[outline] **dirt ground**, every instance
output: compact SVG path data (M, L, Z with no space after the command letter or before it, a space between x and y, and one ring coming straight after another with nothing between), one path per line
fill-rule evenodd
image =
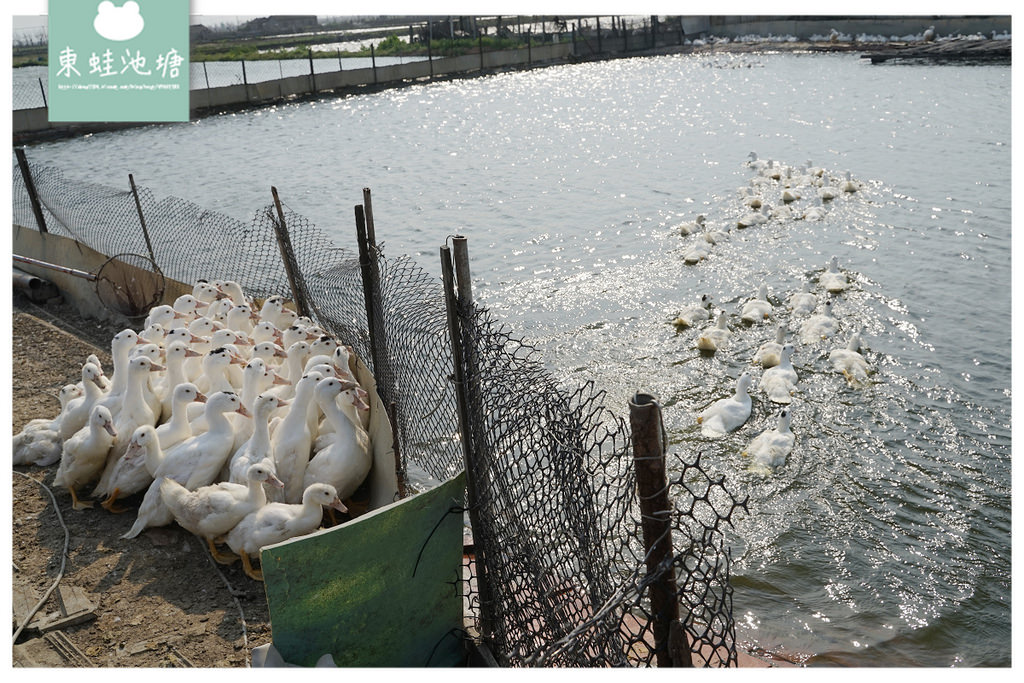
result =
M140 496L125 501L131 511L115 515L100 507L81 511L73 510L67 490L51 486L57 464L47 467L16 467L12 475L12 576L15 614L26 614L59 579L58 587L37 612L36 619L61 616L57 593L63 597L68 615L82 614L85 621L42 633L30 623L14 643L12 663L17 667L247 667L252 648L271 641L269 614L263 584L246 577L239 563L226 567L213 563L203 543L176 525L150 529L130 541L119 538L133 523ZM122 327L82 318L68 305L37 305L15 296L12 314L12 435L33 417L54 417L60 409L56 394L63 385L80 379L81 365L91 352L100 358L108 375L111 369L109 340ZM15 630L23 621L16 617Z

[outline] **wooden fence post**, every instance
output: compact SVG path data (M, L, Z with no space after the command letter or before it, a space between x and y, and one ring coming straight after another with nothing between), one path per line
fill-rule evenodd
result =
M147 226L142 209L137 189L134 181L133 174L129 174L129 178L131 190L137 210L144 237L151 260L155 267L157 264L153 248Z
M648 578L654 578L648 585L653 624L654 648L658 667L693 666L679 619L679 608L674 568L671 562L674 552L672 543L671 524L672 507L669 501L660 404L649 394L637 393L629 403L633 453L642 523Z
M378 303L380 299L379 280L376 276L377 269L372 266L375 256L371 256L371 245L375 250L375 245L368 238L364 209L363 205L356 205L354 209L357 232L357 238L360 260L360 268L363 282L364 302L367 318L367 325L370 341L370 350L374 376L378 381L378 388L383 389L380 381L383 377L383 369L380 363L383 341L380 337L380 329L378 325ZM381 397L386 401L391 400L390 391L386 391L388 397Z
M19 166L30 201L39 231L44 234L48 232L40 200L37 193L24 150L22 147L16 147L15 151Z
M452 250L445 244L440 249L442 275L450 340L453 359L453 379L456 393L457 409L466 476L468 514L474 536L475 571L480 602L480 617L481 635L485 640L491 637L493 630L491 620L491 610L494 604L488 576L485 544L481 542L482 524L480 518L481 497L477 485L477 478L480 474L472 432L466 375L465 355L461 321L458 311L458 298L453 267ZM460 290L466 285L459 285Z
M279 221L274 222L275 231L292 294L292 298L298 313L303 316L309 316L309 306L304 294L304 290L299 284L299 274L285 220L276 187L271 187L273 197Z

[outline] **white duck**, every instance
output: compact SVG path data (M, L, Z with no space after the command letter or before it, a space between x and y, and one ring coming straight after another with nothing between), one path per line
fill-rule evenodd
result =
M771 316L773 310L773 306L768 299L768 288L766 284L762 282L756 296L744 304L741 310L741 321L751 324L762 323Z
M290 349L292 344L299 341L311 342L317 339L320 335L316 332L310 331L303 325L297 323L282 329L282 346L287 349Z
M698 263L710 256L712 243L702 239L696 239L688 247L683 256L684 263L691 265Z
M110 385L110 381L106 376L103 370L101 362L96 354L89 354L86 359L86 362L93 363L100 372L100 376L96 383L105 393ZM80 382L76 385L84 390L84 385Z
M110 379L110 385L100 402L107 408L115 419L120 409L124 393L128 383L128 365L132 349L137 345L145 344L134 330L125 329L113 336L111 343L111 356L113 360L113 370Z
M261 548L311 533L321 525L324 506L344 512L348 509L342 504L334 487L327 484L316 483L310 486L304 491L301 504L268 503L245 517L226 535L225 540L230 549L241 557L244 571L253 579L262 581L262 571L252 568L250 556L258 554Z
M295 503L299 501L303 490L303 476L311 454L316 432L319 410L314 400L316 386L323 377L319 372L310 372L299 379L295 386L295 393L287 412L274 431L271 440L271 450L278 475L284 484L283 496L285 502Z
M809 158L805 164L806 172L809 176L818 178L822 178L824 174L824 168L822 167L815 166Z
M794 187L786 188L781 192L781 199L783 203L788 204L801 199L802 196L798 188Z
M162 405L160 397L155 388L163 383L167 367L162 366L164 352L159 345L152 343L147 343L135 346L131 354L132 359L142 356L148 357L155 365L142 385L143 398L154 415L154 420L158 422L162 412Z
M66 413L68 405L71 401L84 395L82 390L75 384L66 384L57 394L62 409L55 418L35 418L26 423L20 432L13 437L12 462L14 466L28 465L49 466L60 459L62 451L62 441L60 435L60 425Z
M758 388L766 394L769 400L775 403L786 404L790 403L798 381L798 376L791 360L794 349L793 343L786 343L783 347L778 364L764 371L758 384Z
M328 446L314 455L307 465L303 476L304 488L316 483L332 484L341 499L350 497L365 479L373 463L369 436L364 429L349 418L336 402L342 392L357 388L354 384L329 376L318 383L315 390L317 403L336 436Z
M824 219L827 214L827 212L823 204L823 200L819 196L814 204L811 204L798 214L798 218L809 221L819 221Z
M191 294L183 294L175 299L172 307L179 315L176 321L187 324L194 320L198 316L201 309L205 308L207 304Z
M834 335L839 323L831 314L832 308L832 300L826 300L821 306L823 312L810 316L801 326L799 335L801 343L806 344L811 344Z
M279 374L284 377L283 363L287 360L288 356L284 349L274 341L268 340L264 340L254 344L250 357L250 359L259 358L265 362L267 366L279 370Z
M697 417L697 421L701 426L701 433L707 437L719 437L742 426L750 416L752 405L749 390L752 383L752 378L749 372L743 372L737 380L735 393L731 396L717 400L701 412Z
M795 445L795 436L790 429L792 414L790 407L786 407L780 411L775 428L765 430L750 442L742 454L752 458L751 470L766 472L783 464Z
M81 384L83 391L82 396L71 399L63 413L63 417L58 427L61 440L67 440L86 425L93 408L105 395L99 387L99 379L102 375L101 369L90 361L82 365Z
M838 260L836 256L832 256L827 270L819 276L819 282L829 293L838 293L844 291L848 286L848 280L846 275L838 268Z
M105 406L97 405L92 408L87 425L63 443L61 459L53 484L68 489L72 498L73 509L92 507L92 503L79 501L75 489L93 481L101 472L105 464L107 454L117 434L109 411Z
M710 319L713 302L711 294L702 294L699 304L695 304L685 307L676 317L673 321L674 326L680 329L690 327L696 323Z
M743 229L756 225L767 223L769 219L768 212L770 208L770 204L762 203L759 210L750 212L739 217L736 221L736 228Z
M202 304L210 304L222 296L221 292L209 282L205 280L198 280L193 286L192 295Z
M170 476L170 467L175 468L173 473L187 472L188 476L184 481L174 478L191 490L212 483L232 453L232 447L234 443L234 429L228 418L228 413L236 413L245 417L252 417L236 394L229 392L218 392L209 396L205 405L206 431L182 442L166 451L165 458L166 467L161 467L160 476Z
M695 220L681 223L678 228L680 235L685 236L702 230L705 226L706 217L702 214L699 214Z
M747 185L743 189L743 197L742 201L744 205L753 210L756 210L760 208L763 202L761 197L752 186Z
M813 284L809 281L805 281L802 291L792 294L788 300L787 307L793 315L807 315L812 313L817 308L818 302L817 296L813 292Z
M189 490L171 478L163 477L160 483L161 499L179 525L206 541L212 557L218 562L224 564L231 564L237 558L223 555L215 548L214 539L226 534L248 515L263 507L267 502L264 484L281 487L283 483L275 476L272 464L259 463L249 466L245 476L245 483L222 482L198 488L194 491Z
M868 382L869 365L860 352L861 340L859 332L855 332L851 337L846 347L833 349L828 357L835 371L843 374L850 386L857 388L866 386Z
M100 505L112 512L123 512L115 505L118 498L131 495L142 490L152 479L142 463L125 462L123 457L127 444L137 428L142 425L155 426L157 418L146 399L145 389L151 372L162 371L163 367L158 365L147 356L138 356L129 361L129 381L121 409L115 419L115 428L119 436L114 440L107 458L107 464L98 484L92 493L93 497L107 497Z
M167 449L193 436L193 428L188 416L188 406L193 403L206 403L207 397L201 393L193 383L185 382L177 385L172 392L172 401L170 413L170 419L156 427L156 434L162 449ZM155 468L150 474L155 476Z
M714 245L725 241L728 237L728 232L725 230L719 230L709 229L701 233L701 237L709 244Z
M266 320L261 320L254 324L251 333L249 333L250 339L254 345L264 342L272 342L276 344L280 344L282 337L280 330L271 322Z
M153 388L161 403L160 418L165 420L172 416L174 396L174 390L180 385L188 382L184 367L187 359L200 356L197 352L190 348L186 342L180 341L173 341L165 349L165 362L166 372L164 376Z
M775 340L766 342L761 345L755 353L751 362L766 369L778 365L781 355L782 349L785 343L787 328L785 324L781 324L777 327Z
M759 159L756 152L749 152L747 165L755 170L760 171L766 169L769 164L769 160Z
M273 295L265 299L259 311L259 319L270 323L276 328L280 330L285 328L289 325L284 325L282 314L285 309L285 300L283 296L277 295Z
M696 342L696 346L699 350L709 352L714 352L723 347L731 336L731 332L728 328L726 315L725 311L721 311L715 325L705 328L697 338Z
M173 517L162 501L159 490L159 484L163 477L170 477L190 490L212 484L231 453L231 445L234 439L233 431L226 414L231 411L240 412L245 411L236 394L225 392L219 392L210 396L206 402L205 413L209 428L206 432L187 439L157 456L160 463L152 482L141 503L135 523L122 538L133 538L150 526L163 526L169 524ZM144 444L147 449L160 448L154 432L153 437Z
M164 328L169 328L176 320L180 320L185 317L176 311L172 305L166 304L153 307L149 310L148 314L143 323L143 329L147 329L152 325L157 324Z
M298 340L285 347L287 357L282 365L280 374L286 379L294 383L304 374L304 370L305 364L310 355L309 346L309 342L305 340Z
M836 198L837 194L836 189L830 185L824 185L819 187L817 193L819 198L822 202L831 201Z
M839 186L840 190L847 193L852 193L857 192L860 188L860 182L853 180L849 171L846 171L844 179Z
M281 379L273 370L268 369L264 361L258 358L254 358L245 367L242 387L239 397L247 412L254 414L256 398L273 385L287 384L286 380ZM232 420L235 436L232 453L236 453L253 434L254 421L240 416L232 416ZM273 393L282 406L286 404L287 400ZM239 476L245 476L243 471ZM271 411L276 409L276 404ZM240 478L237 482L242 483Z
M146 528L157 526L167 526L174 518L163 503L159 493L159 482L164 478L160 473L165 461L165 456L155 429L149 426L141 426L134 433L123 458L136 466L142 465L145 469L158 475L151 480L138 510L136 519L129 531L122 535L121 538L133 538Z
M344 383L350 384L353 388L344 390L335 402L352 423L366 432L369 425L369 409L367 392L353 380L338 374L337 377ZM313 446L313 451L318 452L328 447L338 437L335 433L333 423L325 418L316 429L317 433ZM325 378L331 375L330 368L323 368L322 372Z
M230 364L237 362L230 349L221 346L211 350L202 357L202 375L192 382L204 393L209 394L219 392L236 391L241 387L233 382L229 373Z
M254 323L253 319L255 315L248 304L240 304L234 306L228 311L225 322L227 327L237 332L241 332L248 336L253 332L254 327Z
M213 281L213 285L222 293L228 297L236 305L241 305L248 304L248 300L241 285L237 281L222 279Z
M145 342L151 344L155 344L162 347L166 336L166 331L164 326L159 323L152 323L144 328L139 334L140 339Z
M271 416L278 407L289 405L289 402L279 398L272 394L261 394L254 402L251 421L252 429L251 435L235 450L228 464L227 478L229 482L240 484L245 482L248 470L254 464L263 463L276 470L275 458L271 446L269 424Z

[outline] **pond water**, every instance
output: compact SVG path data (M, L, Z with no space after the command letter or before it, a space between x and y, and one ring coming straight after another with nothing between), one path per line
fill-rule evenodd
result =
M430 273L439 273L438 248L451 233L469 237L476 298L540 348L545 364L566 383L594 380L620 415L636 390L659 397L674 450L697 452L750 502L731 539L738 637L743 642L828 664L952 666L1009 666L1011 574L1011 73L1009 65L870 64L853 54L767 54L653 57L564 66L225 114L181 125L159 125L32 146L30 159L61 167L69 177L125 187L127 173L159 195L175 195L244 220L271 201L270 188L346 246L354 245L353 207L371 187L377 235L389 255L410 254ZM804 319L785 310L787 296L818 277L834 254L852 286L831 298L839 329L829 340L796 343L793 362L801 378L791 404L796 445L784 464L771 473L752 471L742 450L779 412L756 387L762 371L749 358L781 320L798 329ZM746 164L750 152L795 169L809 161L836 184L848 171L861 188L829 202L823 220L800 220L791 215L811 204L812 189L765 224L738 230L742 192L758 174ZM745 426L719 440L703 437L694 417L714 400L728 394L744 368L755 376L753 411ZM731 341L711 357L696 351L694 330L675 331L671 319L706 292L730 317ZM869 386L853 389L829 365L828 353L859 329L872 374ZM699 264L685 265L682 257L699 236L681 236L677 226L699 214L727 234ZM737 321L740 307L764 282L776 307L772 321L748 326ZM783 207L778 183L762 188L767 203Z

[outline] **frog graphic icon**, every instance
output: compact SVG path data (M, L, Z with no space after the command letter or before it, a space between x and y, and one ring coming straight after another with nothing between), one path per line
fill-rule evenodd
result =
M137 2L129 0L120 7L115 6L113 2L105 0L98 5L97 14L93 22L93 26L97 33L104 38L113 41L126 41L138 36L144 28L144 21Z

